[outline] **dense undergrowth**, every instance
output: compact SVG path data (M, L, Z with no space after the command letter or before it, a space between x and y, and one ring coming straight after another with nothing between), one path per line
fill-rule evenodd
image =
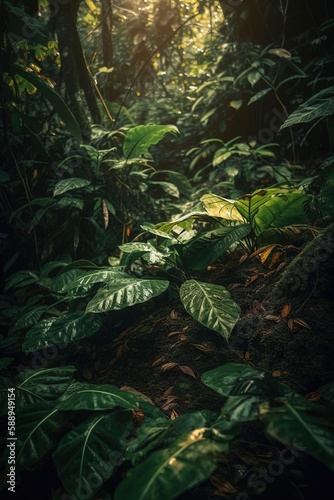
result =
M161 2L151 11L148 1L135 17L128 8L118 11L112 31L116 45L113 65L108 66L92 42L86 47L92 63L75 70L73 82L68 74L71 52L65 50L71 38L61 23L66 21L83 37L95 36L107 17L106 2L62 2L55 15L47 11L47 2L39 2L40 16L29 10L26 2L1 1L1 11L7 22L1 29L1 51L3 99L1 190L3 280L1 300L1 407L4 431L1 485L4 494L16 492L21 498L149 500L195 497L198 486L200 498L267 498L272 482L291 482L297 499L307 474L307 459L322 470L334 471L334 437L333 406L334 382L325 373L322 385L302 391L285 381L283 373L250 360L251 342L260 342L254 332L265 321L274 328L313 330L298 313L318 290L323 274L332 273L334 197L332 32L334 23L327 1L316 15L312 1L309 7L312 23L302 16L297 30L294 23L302 8L282 1L279 8L265 1L256 3L263 19L256 34L252 30L254 2L194 2L184 20L179 2ZM216 335L233 357L197 374L185 364L158 361L165 373L175 368L215 393L214 407L179 412L172 406L156 405L144 391L85 379L69 353L126 335L127 321L142 322L166 307L181 309L200 325L205 342L196 345L210 353L206 340ZM273 289L255 305L239 304L233 275L242 281L242 264L256 262ZM50 487L27 493L24 485L29 476L50 476ZM191 22L198 15L204 16L198 26L216 20L204 43ZM265 449L258 462L252 462L252 447ZM138 72L126 81L123 63ZM122 364L123 348L110 355ZM257 266L245 289L260 276ZM73 19L67 7L79 9ZM242 356L235 346L246 344ZM298 475L288 472L298 463ZM300 294L302 304L291 305ZM131 44L136 57L130 60ZM248 335L239 335L244 325Z

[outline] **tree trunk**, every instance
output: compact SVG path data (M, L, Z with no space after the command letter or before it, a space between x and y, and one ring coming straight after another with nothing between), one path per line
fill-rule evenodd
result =
M110 0L101 0L102 28L102 35L103 61L104 65L108 68L112 68L113 64L113 50L112 37L113 15L112 6ZM106 100L110 101L113 100L112 76L109 72L106 75L103 93Z
M59 48L61 59L62 72L69 99L69 103L74 113L84 129L87 129L88 123L87 116L83 106L80 102L79 94L81 89L83 91L91 117L94 122L99 123L101 119L94 90L83 53L76 25L76 17L79 4L78 0L69 0L71 1L59 5L59 10L56 17L56 30L58 38Z

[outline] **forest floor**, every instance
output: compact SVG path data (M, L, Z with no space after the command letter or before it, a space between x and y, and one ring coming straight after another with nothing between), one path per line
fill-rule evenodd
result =
M152 403L172 418L190 411L207 409L219 411L225 399L201 383L200 377L205 372L227 362L246 363L257 369L265 370L289 385L297 392L312 399L319 399L315 389L334 379L334 334L333 317L334 301L333 284L334 270L332 253L311 269L304 269L304 278L293 286L287 286L277 299L273 292L288 265L300 252L300 248L290 246L274 264L262 264L259 255L244 259L237 256L226 263L207 270L206 280L226 286L235 301L241 306L242 314L228 343L216 333L200 325L180 307L180 303L166 297L157 299L154 305L129 310L128 323L117 326L118 332L115 338L115 327L110 323L110 332L74 346L68 354L71 364L75 364L80 379L96 383L111 383L125 390L136 390L147 396ZM244 467L242 477L231 480L218 470L210 480L179 498L215 499L223 497L238 500L257 498L313 498L331 476L326 468L301 454L279 477L263 479L266 469L275 455L276 445L269 441L259 442L251 430L244 449L235 449L236 459ZM247 478L255 469L262 479L262 490L254 492Z

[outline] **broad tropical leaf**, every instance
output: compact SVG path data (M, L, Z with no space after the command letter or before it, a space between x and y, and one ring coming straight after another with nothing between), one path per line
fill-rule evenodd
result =
M149 243L131 242L119 246L120 249L124 254L121 261L124 266L129 266L133 262L142 257L148 264L152 265L156 264L160 264L164 262L164 258L170 254L170 251L168 247L159 250L153 245Z
M241 310L237 303L231 297L229 292L222 286L201 282L194 280L188 280L181 285L180 292L181 300L187 312L193 316L198 321L205 326L217 332L227 340L232 330L239 318Z
M61 428L70 418L70 414L66 412L62 412L54 406L54 403L44 402L29 406L17 414L17 423L16 434L18 438L17 445L16 465L18 469L24 469L34 464L43 458L55 444L55 437L59 432Z
M90 185L91 181L87 179L73 177L71 178L62 180L57 183L54 188L53 195L54 196L58 196L62 194L75 189L79 189Z
M292 192L288 193L279 193L268 199L259 207L254 219L254 228L256 235L261 233L270 227L280 227L287 226L291 224L303 224L307 222L307 217L304 210L303 205L308 199L308 196L298 192Z
M244 214L241 214L237 208L233 200L229 200L213 194L206 194L200 198L207 212L210 216L215 217L221 218L232 221L237 221L244 222Z
M108 283L113 280L127 278L128 276L126 273L122 272L117 269L110 268L104 267L106 268L98 268L87 271L83 271L77 272L77 276L74 276L73 279L69 280L65 277L64 286L60 287L61 281L61 276L64 276L64 274L59 276L58 281L58 291L72 294L78 296L85 296L91 289L94 284L99 283Z
M169 500L174 498L209 477L217 466L219 456L223 453L227 453L229 449L228 441L215 441L213 437L214 433L210 428L199 428L181 437L168 448L154 452L143 462L133 468L117 488L114 496L115 500L154 500L158 498L162 500Z
M116 279L112 282L108 283L104 288L100 289L90 302L88 304L86 310L87 313L101 313L112 310L118 310L141 303L145 302L163 293L169 287L169 282L165 280L149 279L145 279L128 277L124 279Z
M295 124L306 123L328 116L332 116L334 113L334 86L333 86L319 92L302 104L292 113L289 116L281 126L280 131Z
M165 418L160 418L152 420L150 418L149 421L141 426L136 432L136 436L127 447L125 458L131 461L132 465L135 465L141 461L151 451L162 443L168 432L171 428L171 421Z
M71 498L81 500L83 495L87 500L95 497L96 492L100 489L102 484L108 479L122 457L128 436L132 428L132 416L130 410L118 410L114 412L96 416L90 418L65 435L59 443L57 448L53 455L58 474L67 492L71 494ZM89 480L94 477L94 481Z
M46 319L39 322L28 331L22 346L23 352L31 352L39 350L55 344L64 344L75 342L84 338L92 335L98 331L102 324L102 320L94 315L88 315L81 312L76 313L68 313L60 317Z
M19 317L12 328L11 331L15 332L15 331L35 325L39 320L45 311L49 309L49 306L43 305L42 306L38 306L31 308L20 316Z
M236 208L249 223L253 224L255 215L256 215L260 207L265 204L268 200L272 199L276 194L282 194L283 190L276 188L270 189L263 189L255 191L251 194L247 194L238 199L235 203Z
M112 385L92 384L86 383L74 382L69 387L66 392L60 399L57 404L57 408L64 410L91 410L95 411L106 410L118 406L127 409L138 409L141 398L128 391L123 391Z
M308 400L305 398L299 397L288 400L283 400L281 406L269 407L269 403L264 403L260 408L260 418L264 422L266 433L271 437L286 445L291 445L295 448L309 454L324 464L332 470L334 470L334 419L331 411L319 404Z
M18 408L23 407L44 401L52 401L56 400L65 393L72 381L73 374L76 370L74 366L64 366L62 367L50 368L39 370L27 370L18 375L15 389L16 393L16 404Z
M204 269L209 265L216 261L219 257L227 251L230 246L236 242L241 240L251 232L251 226L247 224L239 224L241 225L227 227L205 233L204 236L195 239L188 245L186 250L182 257L183 262L191 269L198 270Z
M129 130L125 138L123 145L123 152L126 159L137 158L148 152L150 146L154 145L161 141L166 134L170 132L174 133L178 133L177 127L170 125L139 125Z
M273 378L269 373L257 370L248 365L233 363L227 363L203 374L201 378L203 383L223 396L240 396L244 395L255 396L261 396L266 398L283 396L293 391L286 385Z

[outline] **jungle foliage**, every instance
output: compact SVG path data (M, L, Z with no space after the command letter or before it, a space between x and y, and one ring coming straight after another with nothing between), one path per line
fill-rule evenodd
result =
M76 366L62 363L62 353L85 340L113 334L111 327L129 314L143 314L159 300L180 304L197 322L229 342L242 311L226 287L207 279L206 269L231 259L258 256L272 267L285 247L304 247L334 222L334 103L333 43L334 7L330 1L295 1L185 1L171 0L87 1L0 1L2 147L0 176L2 287L0 318L1 414L7 427L8 393L15 390L17 484L23 473L51 461L58 477L59 489L50 493L50 499L106 498L155 500L176 498L211 477L219 464L228 483L243 486L237 451L243 440L245 428L278 445L274 459L281 464L305 454L334 471L333 381L317 389L318 399L313 401L263 371L246 364L226 363L201 375L201 382L222 397L216 412L203 408L173 418L157 408L145 394L107 384L95 384L75 378ZM252 477L250 493L261 494L261 478ZM7 468L7 454L3 454L2 465Z

